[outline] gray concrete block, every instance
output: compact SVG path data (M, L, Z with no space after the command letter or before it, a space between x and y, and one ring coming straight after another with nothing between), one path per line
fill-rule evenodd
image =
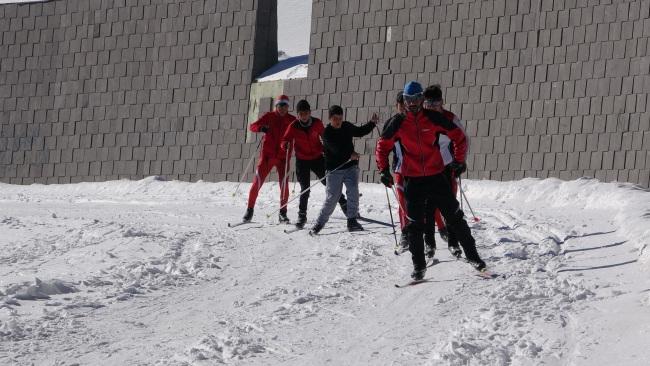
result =
M613 151L608 151L603 153L602 165L601 169L605 170L609 170L613 169L614 159L615 155Z
M599 151L598 146L599 142L599 134L593 133L591 133L586 135L586 140L585 151L591 152L592 151ZM578 142L578 137L576 137L576 145ZM603 151L605 150L600 150Z

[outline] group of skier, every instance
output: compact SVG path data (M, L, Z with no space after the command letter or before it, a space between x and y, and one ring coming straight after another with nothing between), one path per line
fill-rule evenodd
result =
M397 96L396 103L397 113L386 122L377 143L376 158L382 184L396 191L399 203L399 218L401 233L399 253L410 250L414 268L411 277L415 280L422 280L426 272L426 257L433 258L436 249L434 223L438 225L441 237L447 241L451 253L459 259L463 250L467 261L478 271L485 270L485 263L478 255L474 239L456 197L457 183L455 179L467 170L465 161L469 147L469 139L457 116L443 108L444 102L440 85L433 85L424 90L418 82L409 82ZM374 113L368 123L358 126L344 120L343 109L335 104L328 109L329 124L325 127L321 120L312 116L309 102L301 99L296 105L297 118L288 113L289 99L285 94L276 98L275 110L265 113L249 127L251 131L264 133L260 157L254 181L250 190L247 210L242 222L248 222L252 219L257 195L266 177L274 166L277 170L280 184L280 201L279 222L290 223L287 216L289 161L294 149L296 157L296 176L301 188L300 202L296 229L302 229L306 223L311 171L326 187L326 197L310 234L318 234L327 222L338 204L346 217L348 231L364 230L358 221L359 195L359 155L354 148L353 138L371 134L379 119ZM392 172L389 162L390 152L394 154ZM347 196L341 191L345 184Z

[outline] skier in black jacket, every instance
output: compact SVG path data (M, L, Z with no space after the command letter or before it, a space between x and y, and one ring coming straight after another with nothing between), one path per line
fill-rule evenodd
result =
M358 127L347 121L343 121L343 109L337 105L329 107L328 116L329 123L323 133L323 138L325 161L325 166L328 174L326 186L326 197L315 225L311 228L311 233L317 234L324 227L335 208L344 184L346 186L347 198L347 226L349 231L360 231L364 228L357 221L359 198L359 192L358 188L359 176L358 160L360 156L354 149L353 138L364 136L371 133L375 127L379 117L374 113L370 122Z

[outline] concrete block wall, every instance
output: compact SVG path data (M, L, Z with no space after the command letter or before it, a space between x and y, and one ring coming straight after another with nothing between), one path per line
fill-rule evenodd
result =
M316 116L326 119L326 109L334 103L343 106L348 120L363 124L374 111L386 119L393 114L394 97L407 81L416 80L425 85L440 83L444 88L446 107L461 117L472 140L468 177L506 180L530 177L572 179L585 176L636 183L648 188L650 175L650 111L646 107L650 84L650 1L611 0L313 0L308 78L285 81L281 89L294 100L309 99ZM247 141L253 78L277 61L277 0L60 0L26 5L0 5L0 181L18 184L92 181L160 175L167 179L222 181L238 181L253 153L261 135L253 133ZM378 181L374 159L377 131L357 142L363 181ZM256 104L268 106L267 95L260 94Z
M475 179L511 180L527 177L574 179L588 175L606 181L632 182L649 188L650 166L650 111L646 107L650 84L650 2L619 0L497 0L477 1L455 0L315 0L313 4L310 57L308 78L285 82L285 92L295 98L306 98L315 108L314 114L325 117L329 104L343 105L348 120L363 123L374 110L387 117L393 113L394 97L407 81L416 80L425 85L442 84L447 108L461 117L472 140L468 177ZM362 161L363 181L378 181L374 159L375 134L357 144L359 151L368 157Z
M60 0L43 3L0 5L0 182L19 184L100 181L124 178L137 179L157 174L167 179L220 181L239 179L243 163L252 153L249 143L245 143L245 132L250 86L253 78L277 62L277 32L271 32L277 25L276 0Z

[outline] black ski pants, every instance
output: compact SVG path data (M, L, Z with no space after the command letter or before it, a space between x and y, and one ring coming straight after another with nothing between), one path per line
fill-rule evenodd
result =
M437 208L445 220L449 228L453 230L463 249L468 260L481 263L473 236L458 202L453 192L451 183L444 174L440 173L435 175L422 177L405 177L405 193L407 214L409 218L408 233L409 246L415 271L426 268L426 261L424 253L424 244L423 235L425 228L425 201L429 199L429 203Z
M305 160L296 158L296 176L301 188L301 192L304 191L310 187L310 173L312 172L316 175L318 179L322 179L325 176L325 159L322 155L317 158L310 160ZM306 213L310 194L310 190L300 196L299 213ZM342 193L338 201L343 208L347 203L346 196ZM321 180L322 185L326 185L326 179Z
M448 238L448 246L451 247L457 247L459 246L459 242L456 236L451 228L447 226ZM452 174L451 170L448 165L444 171L440 174L443 174L450 183L454 178ZM445 225L447 225L446 222ZM453 184L452 187L453 189ZM454 195L455 197L455 192Z

